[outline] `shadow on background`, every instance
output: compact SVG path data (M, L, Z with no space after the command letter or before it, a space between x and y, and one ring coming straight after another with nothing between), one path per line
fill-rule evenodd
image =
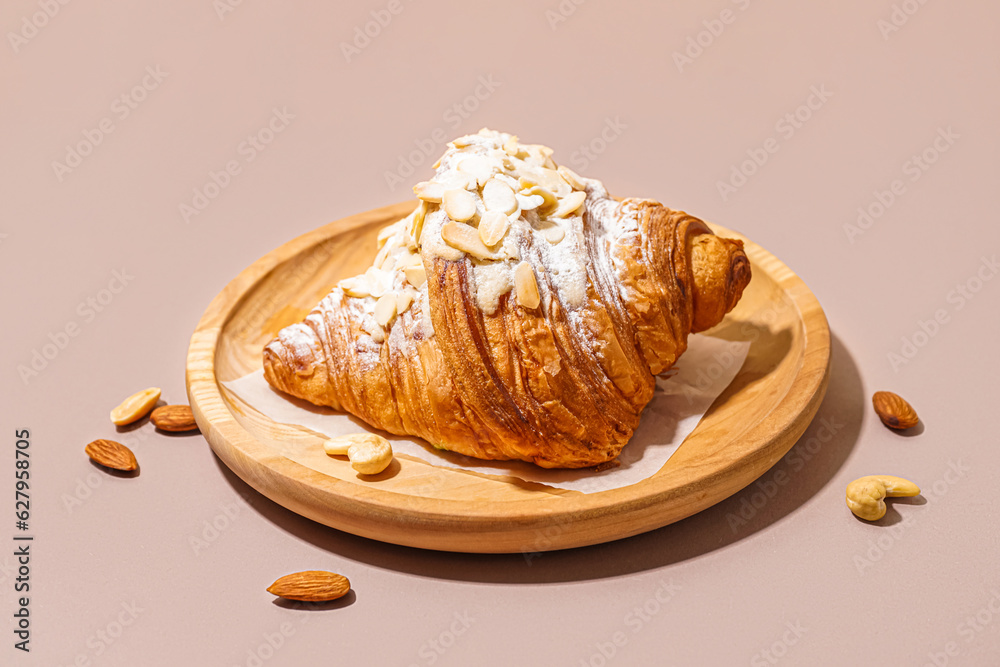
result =
M422 576L464 581L496 583L545 583L599 579L659 568L700 556L735 543L782 520L820 491L839 470L857 442L866 402L859 372L849 353L837 337L831 334L831 374L827 393L812 423L786 456L751 485L723 501L687 519L647 533L605 544L559 551L512 554L466 554L432 551L387 544L338 531L296 514L260 495L215 458L225 478L239 495L252 499L252 508L280 528L335 555L383 568Z

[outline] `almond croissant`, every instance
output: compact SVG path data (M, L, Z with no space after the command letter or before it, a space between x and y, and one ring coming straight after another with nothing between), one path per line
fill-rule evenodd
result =
M701 220L646 199L612 200L599 181L584 178L553 162L547 146L520 144L515 136L485 130L451 142L432 179L413 188L421 201L412 214L379 232L380 252L365 274L342 281L302 322L283 329L263 350L265 379L275 388L313 403L344 410L384 431L420 437L437 447L484 459L521 459L546 467L579 468L614 460L630 438L654 390L655 376L669 369L686 349L688 334L713 327L735 306L751 276L742 241L716 237Z

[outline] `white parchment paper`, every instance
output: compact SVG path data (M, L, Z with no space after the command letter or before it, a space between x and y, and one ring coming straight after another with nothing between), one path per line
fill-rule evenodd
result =
M715 400L731 382L741 368L751 343L743 341L728 341L710 336L694 335L689 338L689 348L664 379L658 378L654 396L643 413L640 425L619 457L621 466L600 472L591 469L575 470L549 470L525 462L485 461L436 449L418 439L392 438L394 452L412 456L433 465L519 479L558 488L591 493L629 486L655 474L680 446ZM250 406L275 422L302 427L329 437L359 432L359 420L327 408L303 406L271 388L264 379L262 369L223 385Z

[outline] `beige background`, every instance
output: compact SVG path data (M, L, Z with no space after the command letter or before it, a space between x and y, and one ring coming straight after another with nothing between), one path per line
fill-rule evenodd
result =
M1 663L49 665L544 664L799 664L986 665L1000 662L996 400L998 309L996 187L998 180L998 8L989 2L727 0L696 2L317 3L234 0L137 3L7 0L1 8L0 261L3 322L1 513L0 542L13 545L13 432L26 426L32 433L32 654L13 650L14 547L0 546ZM746 233L802 275L826 309L834 337L832 379L816 422L784 462L733 498L676 525L621 542L534 558L440 554L380 544L315 525L258 496L220 464L199 435L169 438L144 427L116 436L136 451L143 468L134 480L109 476L91 465L81 451L95 437L116 437L106 412L126 394L156 383L170 402L185 402L183 371L188 337L211 298L244 267L279 244L330 220L406 198L434 156L392 188L385 178L421 146L437 155L442 139L487 125L553 146L558 160L605 181L614 195L645 195ZM314 567L348 574L357 593L331 609L310 612L276 605L263 589L279 574ZM906 476L926 489L923 499L895 506L880 526L856 521L843 505L848 481L876 471ZM870 409L870 394L885 387L907 396L925 420L922 432L907 438L883 429ZM343 50L374 12L387 24L353 54ZM240 144L270 124L279 130L260 151ZM214 198L187 222L182 211L206 188ZM208 184L231 160L239 170L222 189ZM877 214L851 237L860 206ZM79 163L66 152L83 141Z

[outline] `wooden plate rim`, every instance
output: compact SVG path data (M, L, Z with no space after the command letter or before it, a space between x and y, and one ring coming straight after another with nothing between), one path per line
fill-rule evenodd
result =
M354 519L381 520L391 524L400 522L400 498L404 498L407 529L412 530L415 523L430 534L455 529L468 530L468 520L494 521L493 531L509 532L535 526L600 521L602 517L636 512L683 495L690 486L702 485L710 478L728 478L731 491L704 504L692 503L691 510L665 523L679 520L720 501L752 482L786 453L807 427L822 400L829 377L830 339L827 321L818 300L799 277L768 251L737 233L717 225L711 225L719 234L744 239L748 254L793 301L805 330L802 362L783 400L764 418L739 435L742 441L752 445L725 467L712 469L679 485L664 487L659 473L639 483L619 489L589 494L565 494L539 514L536 499L502 501L503 511L498 513L495 503L480 503L413 496L335 479L278 454L241 426L228 408L215 375L215 351L225 325L254 286L283 263L330 237L381 220L389 221L405 216L416 203L408 201L341 218L289 241L254 262L229 283L211 302L192 335L187 361L186 378L189 399L199 427L218 456L247 483L286 507L323 523L362 535ZM327 510L343 518L346 523L333 522L296 500L290 502L273 488L256 484L261 467L278 476L287 487L298 487ZM425 546L409 538L397 543ZM590 542L578 540L561 546L577 546ZM634 534L657 527L653 525L627 533ZM465 474L442 468L445 473Z

